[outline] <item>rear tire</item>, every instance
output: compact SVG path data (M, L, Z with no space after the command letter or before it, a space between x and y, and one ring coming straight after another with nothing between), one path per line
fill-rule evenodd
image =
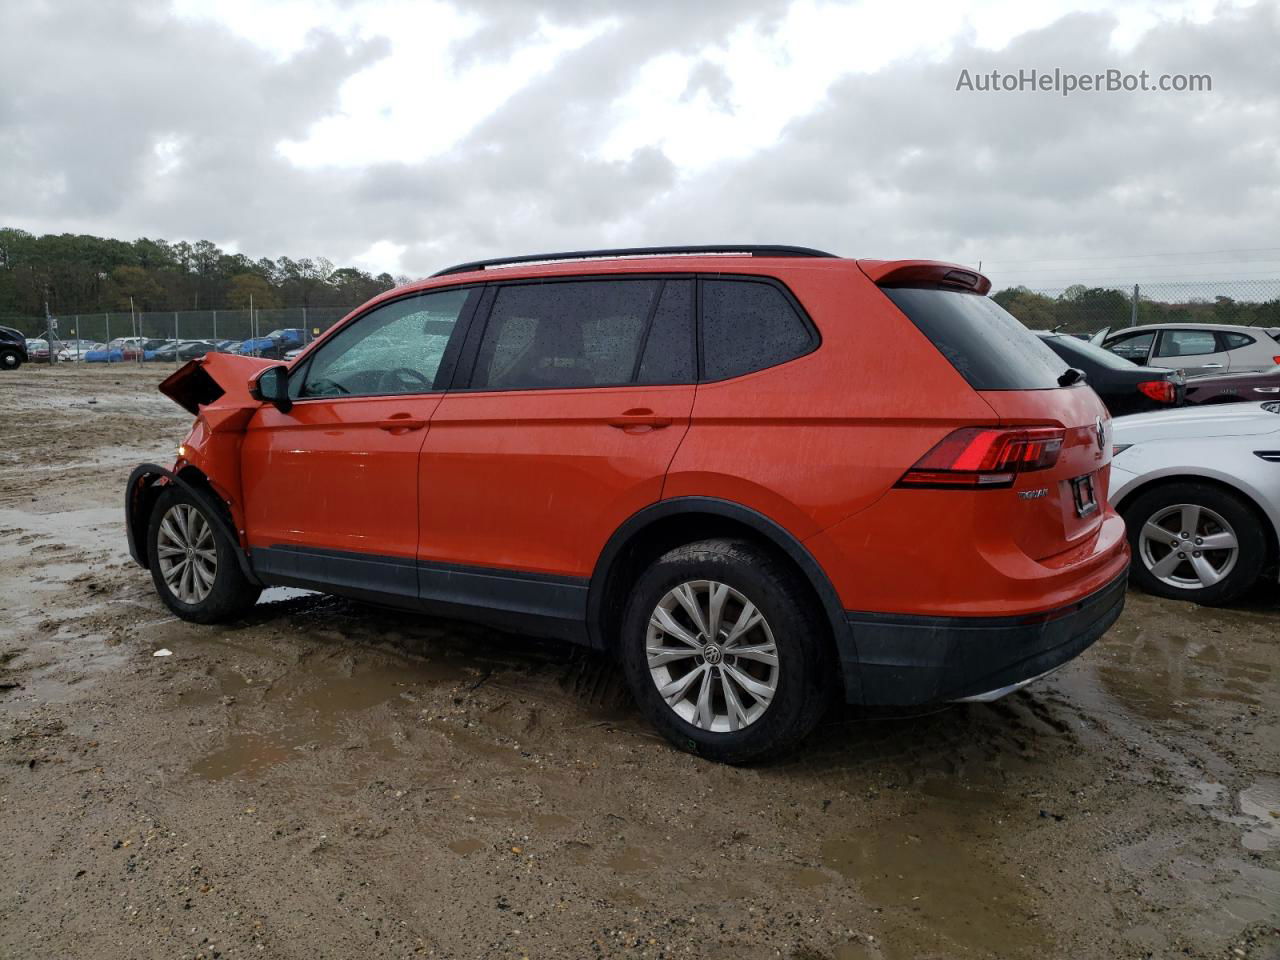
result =
M1132 556L1131 580L1144 590L1158 596L1212 606L1231 603L1250 589L1258 579L1266 560L1266 542L1262 532L1262 520L1246 498L1214 485L1191 481L1168 483L1140 495L1125 507L1124 514Z
M7 370L16 370L22 365L22 358L18 351L10 349L0 350L0 369Z
M831 702L834 687L829 638L805 585L792 570L772 554L745 540L713 539L680 546L663 555L641 575L624 610L620 642L626 679L637 703L649 721L676 746L715 761L734 764L757 761L786 752L811 732Z
M237 619L254 606L262 590L246 578L239 565L236 548L225 535L213 512L216 508L207 497L197 495L176 484L169 484L157 499L148 524L147 554L155 590L169 609L182 619L203 624L221 623Z

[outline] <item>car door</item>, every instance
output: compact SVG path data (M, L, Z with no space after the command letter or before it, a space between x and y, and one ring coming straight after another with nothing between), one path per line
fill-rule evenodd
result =
M467 316L479 298L480 288L448 288L383 302L327 338L289 377L290 410L265 405L250 422L242 449L242 474L247 538L255 570L276 582L289 582L409 606L417 604L418 474L421 445L446 383Z
M559 635L582 629L588 580L606 540L630 515L661 498L664 475L688 427L695 391L694 282L691 278L635 277L599 279L574 278L495 284L480 309L487 322L476 324L460 365L470 373L439 404L421 455L419 556L422 598L429 609L484 608L490 620Z
M1219 373L1227 371L1230 366L1230 355L1222 349L1214 331L1205 329L1165 329L1160 331L1151 361L1153 365L1185 370L1188 375L1203 373Z

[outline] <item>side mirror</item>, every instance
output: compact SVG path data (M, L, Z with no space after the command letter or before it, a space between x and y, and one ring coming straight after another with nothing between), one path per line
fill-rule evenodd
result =
M250 392L255 399L272 404L283 413L289 412L293 405L288 390L288 367L281 365L267 368L251 383Z

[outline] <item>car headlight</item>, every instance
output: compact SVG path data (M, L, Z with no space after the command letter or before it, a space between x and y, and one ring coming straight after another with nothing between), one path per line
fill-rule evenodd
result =
M1113 458L1133 446L1133 443L1117 443L1112 445L1112 452Z

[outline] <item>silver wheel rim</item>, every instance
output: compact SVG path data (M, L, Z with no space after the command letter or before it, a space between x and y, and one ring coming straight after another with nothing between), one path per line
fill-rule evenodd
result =
M765 617L743 594L723 583L696 579L681 584L664 594L650 616L646 641L647 663L655 686L670 709L692 726L713 732L736 732L754 723L765 713L777 691L779 672L778 655L773 633Z
M217 570L217 556L212 529L199 510L189 504L176 504L167 511L160 523L156 549L162 577L169 590L183 603L194 605L204 600L212 590Z
M1139 535L1139 552L1146 569L1161 582L1176 588L1192 590L1213 586L1228 576L1235 567L1239 553L1238 540L1234 530L1220 515L1206 507L1195 504L1176 504L1164 508L1154 514L1144 523Z

